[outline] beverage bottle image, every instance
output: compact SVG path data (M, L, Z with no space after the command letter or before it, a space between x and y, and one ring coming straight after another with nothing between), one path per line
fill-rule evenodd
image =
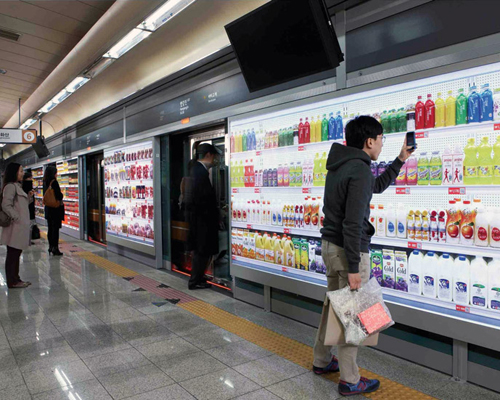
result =
M305 229L310 229L311 225L311 218L312 206L310 197L306 197L304 201L303 216L303 225Z
M310 142L312 143L316 142L316 133L317 125L315 119L314 121L314 116L311 117L310 128Z
M480 122L489 121L493 121L493 95L489 87L489 84L483 84L482 87L482 92L480 95Z
M415 240L416 235L415 228L415 214L413 210L409 210L407 217L407 233L408 239Z
M329 115L328 128L328 140L333 140L337 139L336 132L336 120L335 120L333 112L332 111ZM321 140L321 141L325 141L326 140L322 135Z
M320 166L319 168L320 160L320 154L318 153L317 152L314 159L313 174L313 185L316 186L320 186Z
M456 125L467 124L468 122L468 101L467 97L464 93L464 89L463 88L458 90L458 95L456 101Z
M423 262L422 274L423 276L423 283L422 292L425 297L433 298L437 298L437 272L438 256L432 251L426 252Z
M431 223L429 213L426 209L421 212L421 236L422 236L421 240L424 241L429 241L430 239L430 225ZM416 225L417 227L417 222Z
M446 211L442 210L441 209L438 213L438 228L439 242L444 243L446 243L447 239L446 226L446 215L447 217Z
M293 243L289 236L287 237L284 248L284 253L285 265L290 268L295 268L295 248Z
M407 183L407 163L405 163L401 168L399 173L397 177L395 182L396 186L400 186L408 184Z
M494 258L488 265L488 308L495 310L500 310L500 259Z
M470 304L478 307L485 308L487 307L488 297L488 266L484 258L480 257L475 257L472 261L470 265Z
M247 151L247 134L245 130L242 137L242 152Z
M377 173L378 167L378 163L372 161L371 164L371 171L373 176L376 177L378 176L378 171Z
M278 148L279 146L279 134L277 130L275 130L274 133L273 148Z
M277 187L278 185L278 175L277 168L274 168L272 171L272 187Z
M415 106L415 126L416 130L420 130L425 128L425 106L423 102L422 101L422 96L418 96L418 100Z
M453 161L452 184L464 184L464 160L465 156L463 151L459 145L456 145L453 154Z
M378 206L376 225L376 235L380 237L385 237L386 235L386 214L384 210L384 206L380 204Z
M326 114L324 114L321 123L321 138L326 137L328 138L329 128L329 123Z
M398 124L397 131L400 132L406 132L407 130L407 119L406 112L404 108L405 107L401 107L398 112L397 119L397 126Z
M283 169L282 164L280 164L278 165L277 174L277 186L281 187L282 185L283 187Z
M284 263L284 250L282 241L280 236L277 236L274 246L275 260L275 264L279 265L283 265Z
M418 181L418 162L416 156L412 155L408 160L406 163L406 179L407 185L417 185Z
M383 128L383 132L385 133L389 133L390 131L389 121L388 118L388 113L385 109L381 115L381 119L380 122Z
M455 263L453 273L453 300L456 304L468 306L469 304L469 292L470 270L470 262L464 255L460 255L455 259Z
M500 88L496 88L495 90L494 88L493 101L493 120L498 121L500 120Z
M249 173L248 171L249 181L249 187L255 187L255 169L253 159L251 159L250 158L248 167Z
M291 162L290 164L289 171L289 186L291 187L295 187L296 185L296 168L295 163Z
M490 213L489 228L490 246L494 248L500 248L500 208L493 208Z
M303 120L301 117L298 129L298 144L300 144L304 143L305 129L304 122L303 124Z
M275 255L274 248L275 238L270 236L265 233L265 261L267 262L274 263L275 261Z
M377 217L375 207L375 205L371 204L370 205L370 212L369 221L374 228L375 231L374 236L377 236Z
M455 126L456 124L456 99L453 95L453 91L449 90L451 91L448 91L448 96L445 103L445 125L448 126Z
M291 127L289 127L287 133L287 146L292 146L294 143L294 129Z
M377 168L377 176L379 176L383 174L386 171L387 167L387 163L383 160L379 162Z
M252 150L256 150L257 148L257 136L255 132L255 130L256 129L252 128Z
M394 289L395 287L395 255L393 250L383 249L383 253L382 276L382 286L388 288Z
M494 184L500 184L500 135L499 135L494 145L493 146L493 151L494 153L492 161L493 161L492 182Z
M478 183L478 169L477 148L475 145L475 138L469 138L466 146L464 149L465 156L464 163L464 183L467 185L474 185Z
M316 135L315 142L321 142L322 140L322 129L321 131L322 122L320 116L320 115L317 116L316 127Z
M435 124L435 104L432 99L432 95L428 93L427 97L427 100L425 104L425 120L424 125L426 129L430 128L434 128Z
M312 200L311 213L311 229L316 230L320 229L319 228L319 211L320 205L319 201L315 198L313 196Z
M396 217L397 229L397 237L399 238L406 239L407 237L407 212L405 206L402 204L398 204L397 209Z
M440 156L439 151L433 151L431 157L429 164L430 166L430 184L433 185L441 185L442 181L442 175L443 171L442 166L442 160Z
M465 200L461 210L460 238L460 243L464 245L473 245L475 232L475 211L471 205L469 200Z
M283 169L283 186L288 187L290 186L290 179L289 168L287 163L285 163Z
M392 204L389 204L387 208L386 217L386 233L387 237L396 237L397 231L397 219L396 210Z
M395 109L392 109L389 116L390 132L390 133L394 133L398 131L398 117L397 113Z
M284 131L283 129L279 129L278 132L278 147L283 147L285 146L284 141L285 140L284 135Z
M430 174L429 159L427 158L427 154L428 153L424 152L422 154L421 152L418 161L418 185L429 185L430 179Z
M452 295L453 275L454 261L452 257L447 253L443 253L441 257L439 258L437 272L438 270L437 279L437 297L441 300L452 302Z
M325 186L327 173L327 156L326 152L323 152L322 155L320 163L321 183L320 187L321 186Z
M442 184L445 185L451 185L453 178L453 156L449 147L446 147L443 154L442 159Z
M467 111L468 119L468 123L473 123L480 122L480 96L477 92L477 86L471 86L469 90L468 101L468 113Z
M442 94L438 92L437 97L437 98L435 102L435 127L444 127L446 123L446 108L445 101L441 98Z
M301 162L297 162L296 167L295 182L295 186L302 187L303 182L302 181L302 166Z
M297 125L295 125L293 132L293 145L298 145L299 143L299 129Z
M478 173L478 178L477 183L483 185L487 185L492 184L493 180L493 161L491 156L492 150L492 146L489 145L489 137L485 136L481 138L481 143L477 149L478 159L477 157L478 167L477 169Z
M340 111L338 111L337 114L335 126L336 128L336 139L344 139L344 130L343 119Z
M410 255L408 263L409 274L409 278L408 293L416 295L422 295L422 282L423 278L422 273L423 255L421 251L415 249Z
M231 135L230 142L230 149L231 153L235 153L236 151L235 141L235 137L236 135L234 131Z
M304 125L304 134L303 143L310 143L310 125L308 121L308 118L306 117Z

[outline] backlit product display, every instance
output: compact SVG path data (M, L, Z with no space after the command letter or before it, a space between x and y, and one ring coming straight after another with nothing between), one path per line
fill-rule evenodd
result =
M58 174L58 181L62 192L64 196L65 218L62 224L64 227L75 230L79 230L80 226L79 213L79 202L78 161L77 157L72 159L60 161L56 163Z
M105 199L106 229L108 234L113 235L149 245L154 245L154 225L153 220L154 216L153 197L153 153L152 142L147 142L124 147L120 149L104 152Z

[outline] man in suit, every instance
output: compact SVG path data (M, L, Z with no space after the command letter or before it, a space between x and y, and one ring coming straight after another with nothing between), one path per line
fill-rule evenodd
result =
M216 148L209 144L200 144L197 149L198 161L193 164L190 172L189 187L186 193L188 195L187 206L190 227L189 236L189 244L194 253L191 272L191 276L188 286L189 290L209 288L210 286L204 277L206 269L213 255L218 254L218 240L219 212L217 204L215 191L209 177L209 170L218 163L219 154Z

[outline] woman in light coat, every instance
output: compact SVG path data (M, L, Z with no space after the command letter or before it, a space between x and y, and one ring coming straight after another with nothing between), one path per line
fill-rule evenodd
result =
M3 193L2 209L12 220L10 226L2 228L1 243L7 246L7 254L5 262L6 278L8 288L26 288L31 282L23 282L19 276L19 268L21 252L30 246L30 226L29 203L33 201L33 192L28 194L24 192L21 184L23 177L23 169L21 165L17 163L10 163L7 167L4 174L2 194Z

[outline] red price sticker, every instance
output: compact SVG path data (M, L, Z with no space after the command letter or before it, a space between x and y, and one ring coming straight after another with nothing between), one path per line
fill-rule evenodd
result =
M306 147L302 145L298 147L298 151L305 151L306 149Z
M465 306L461 305L456 305L456 311L464 312L466 313L470 313L470 307Z
M282 267L282 272L288 272L288 268L286 267Z
M289 234L290 233L290 229L288 228L284 228L284 233Z
M251 224L247 224L247 229L252 229L252 225Z
M311 193L311 188L302 188L302 193Z
M466 193L466 188L464 187L452 187L448 188L448 194L453 195L465 195Z
M345 140L342 142L345 147L346 145L346 141Z
M416 132L415 134L415 138L420 139L427 138L429 137L429 133L426 131L422 132Z
M259 156L263 153L261 151L256 151L256 156Z
M261 193L261 192L260 188L254 188L254 193Z
M418 242L408 242L408 246L407 247L411 249L420 249L422 248L422 244Z
M500 130L500 124L494 124L494 129L495 131Z
M232 258L232 260L236 260L236 256L233 255Z
M406 194L410 194L410 188L396 188L396 194L401 194L405 195Z
M232 188L232 193L238 193L238 188Z

